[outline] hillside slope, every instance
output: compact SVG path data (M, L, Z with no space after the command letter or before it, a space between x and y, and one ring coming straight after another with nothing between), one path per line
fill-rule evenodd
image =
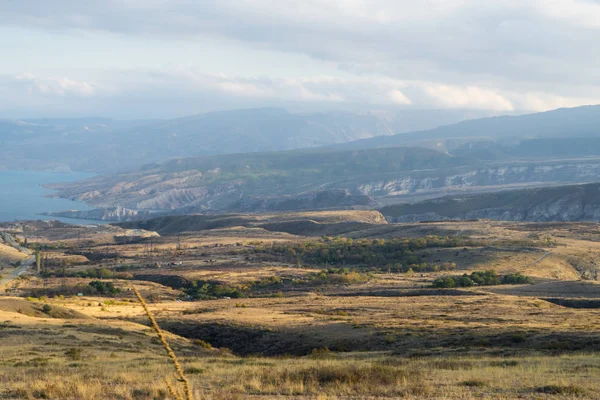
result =
M172 161L157 165L150 165L140 170L128 173L97 177L82 182L47 186L58 191L58 196L85 201L96 207L110 207L115 205L137 210L178 210L183 213L204 212L235 212L315 209L372 205L369 197L381 194L360 186L387 175L394 177L411 171L448 169L471 164L471 159L459 158L422 148L391 148L360 151L333 152L322 150L258 153L190 158Z
M495 193L464 196L452 196L411 204L402 204L385 207L380 210L390 221L397 222L444 220L451 219L481 219L540 222L555 221L600 221L600 183L583 185L572 185L534 189L507 191L503 191Z

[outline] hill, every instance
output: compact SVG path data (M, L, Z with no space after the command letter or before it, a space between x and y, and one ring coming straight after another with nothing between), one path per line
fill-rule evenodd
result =
M389 220L397 222L410 221L424 221L454 219L482 219L541 222L546 221L600 221L600 183L583 185L571 185L521 190L503 191L495 193L463 196L451 196L409 204L401 204L385 207L380 210Z
M118 224L121 228L130 229L143 229L149 231L154 231L162 235L174 235L189 232L242 227L249 228L261 228L267 231L320 236L327 234L332 234L332 230L339 229L339 225L347 225L346 231L355 230L362 226L386 224L385 217L376 211L347 210L349 211L310 212L263 214L246 215L242 214L196 215L166 216L148 219L143 221L132 221Z
M101 176L74 183L47 185L50 189L57 190L56 196L84 201L93 206L107 209L94 212L101 216L112 214L109 207L122 207L132 210L147 210L171 214L259 212L349 208L371 208L388 204L412 202L451 194L476 193L523 187L593 182L600 173L600 159L592 157L549 157L497 160L473 157L459 157L423 148L398 148L334 151L330 149L318 149L268 153L256 153L188 158L157 164L148 165L141 169L126 173Z
M82 200L98 207L122 206L131 209L168 210L172 213L217 212L281 211L360 206L371 206L370 196L380 194L360 187L384 176L396 177L400 174L418 170L438 170L472 164L470 159L460 158L421 148L391 148L336 152L325 150L309 150L268 153L256 153L188 158L150 166L128 173L97 177L74 184L59 184L47 186L58 191L58 196Z
M84 201L102 209L93 212L102 217L111 213L110 207L121 207L132 210L153 210L171 214L260 212L350 208L371 208L388 204L410 202L467 191L474 193L521 187L593 182L600 173L600 140L596 126L600 119L600 106L588 106L520 116L498 117L468 121L412 134L388 136L342 146L283 151L257 152L181 158L161 163L150 163L137 170L95 178L74 184L52 185L58 196ZM144 131L152 138L154 129L161 132L168 128L177 136L161 147L166 157L182 143L198 152L231 137L247 151L258 149L242 139L238 126L244 125L244 132L256 132L252 144L264 139L264 147L286 142L291 146L305 146L294 138L306 138L323 128L323 120L331 122L341 115L296 115L275 109L247 110L185 118ZM377 120L374 115L363 115L357 119L347 114L337 126L352 127L354 133L360 132L360 121ZM195 136L191 132L199 126L222 132L221 138L215 142ZM268 127L283 126L293 120L294 129L275 135ZM349 136L339 136L344 130L318 134L331 140L346 140ZM127 137L129 148L137 141L144 142L142 130ZM418 138L417 147L396 147ZM224 114L235 118L224 122ZM257 118L257 112L270 117ZM263 125L268 118L273 125Z

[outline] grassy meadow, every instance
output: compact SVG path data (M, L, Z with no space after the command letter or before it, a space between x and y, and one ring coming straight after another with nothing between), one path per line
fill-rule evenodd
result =
M346 233L329 236L340 227L340 216L334 213L319 220L318 227L298 223L298 214L278 223L278 231L256 226L228 226L224 222L217 228L188 229L186 233L117 240L118 228L20 227L11 233L17 238L27 233L30 247L43 252L45 264L40 276L32 270L7 284L0 299L0 399L174 399L187 397L178 373L132 288L138 289L173 351L195 399L357 399L410 398L455 399L594 399L600 397L600 385L596 378L600 369L600 285L594 280L600 235L592 224L525 224L478 222L419 224L345 223ZM475 271L492 271L500 277L520 272L530 283L477 282L467 287L433 287L438 278L476 276Z

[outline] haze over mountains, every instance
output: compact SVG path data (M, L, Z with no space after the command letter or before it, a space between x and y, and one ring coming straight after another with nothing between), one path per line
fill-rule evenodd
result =
M63 197L85 201L96 207L122 207L135 210L150 210L175 213L210 212L246 212L358 207L363 208L442 196L449 193L494 191L514 187L594 182L600 175L600 132L595 128L600 118L600 106L559 110L517 117L498 117L468 121L423 132L408 133L326 147L278 152L249 153L185 158L148 166L128 172L97 177L80 183L51 186ZM411 143L411 147L379 146L379 139ZM435 138L432 142L419 142L424 137ZM428 149L431 143L443 151Z
M485 111L455 110L414 110L354 112L342 111L296 114L277 108L250 109L214 112L167 120L120 121L102 118L54 119L38 119L21 121L0 120L0 168L11 169L68 170L107 172L175 158L206 155L285 150L320 146L385 135L432 128L440 125L492 114Z
M472 141L478 139L485 141L490 140L507 143L533 138L553 138L600 137L600 106L595 105L570 108L563 108L545 112L513 116L500 116L467 120L453 124L441 126L414 134L398 135L360 140L336 146L340 148L353 149L399 146L409 143L455 139L456 143L459 139Z

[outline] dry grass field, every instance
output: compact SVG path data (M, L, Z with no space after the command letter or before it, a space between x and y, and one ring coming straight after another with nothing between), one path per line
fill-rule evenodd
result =
M600 284L596 283L600 235L595 224L523 224L481 221L416 224L386 224L367 214L371 221L345 222L342 239L322 239L311 224L310 233L298 214L279 218L277 227L229 225L220 220L215 228L117 240L118 228L28 227L29 247L38 246L47 262L41 277L32 271L10 283L0 303L0 399L173 399L166 382L180 388L172 364L131 288L138 288L174 350L191 385L194 399L361 399L365 398L496 399L600 399L600 385L596 378L600 370ZM529 276L531 283L433 289L432 284L439 277L462 275L492 269L501 276L518 272ZM453 239L412 248L394 262L403 272L392 270L389 252L381 243L410 246L431 235ZM312 215L304 218L318 222L325 235L340 228L339 215ZM343 246L323 263L324 251L295 253L316 244L320 246ZM355 255L346 237L359 244L365 238L371 241ZM400 264L418 260L407 273ZM437 266L453 264L452 268L440 270Z

